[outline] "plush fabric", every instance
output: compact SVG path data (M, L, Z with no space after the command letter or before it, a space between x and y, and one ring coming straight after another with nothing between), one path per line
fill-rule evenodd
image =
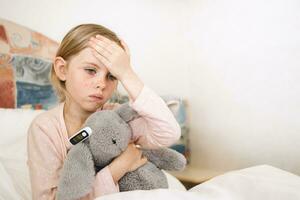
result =
M37 32L12 22L0 18L0 92L0 108L17 108L48 109L54 106L57 102L57 98L55 95L49 80L49 74L54 56L58 47L58 43L47 37ZM190 158L189 131L186 116L185 105L182 99L174 96L163 96L163 98L175 117L181 128L181 138L171 148L185 155L185 156L189 164ZM112 97L111 102L123 103L128 101L128 96L118 94Z
M53 106L57 101L57 100L49 80L49 74L54 56L58 47L58 43L47 37L37 32L9 21L0 18L0 92L0 108L19 108L23 107L40 109L42 108L47 109Z
M191 152L190 150L189 131L189 127L186 115L186 103L182 98L172 95L163 95L165 96L161 96L161 97L164 101L170 110L173 114L181 129L181 136L179 140L176 143L171 146L171 148L184 155L187 161L187 163L190 163ZM117 103L121 104L126 103L130 100L129 99L128 95L123 95L119 93L115 93L110 100L111 103Z
M27 140L27 130L30 124L34 117L45 111L43 110L15 109L0 109L0 126L1 128L0 135L1 133L0 148L0 199L19 200L31 200L31 189L30 185L28 168L26 163L27 157L26 138ZM173 176L165 172L164 172L168 180L168 184L170 188L183 191L187 189L180 183L180 181Z
M128 123L135 118L138 117L138 113L131 108L128 104L124 104L115 110L105 110L94 113L88 117L83 127L88 127L92 133L90 137L84 141L77 144L71 148L64 163L58 185L57 196L57 200L67 200L78 199L85 196L91 191L93 182L95 178L95 174L109 164L112 160L120 155L126 149L132 138L132 130ZM180 170L184 169L186 162L184 156L177 152L168 148L158 148L156 149L142 149L143 155L148 159L147 163L135 170L127 173L118 181L120 191L143 190L147 190L161 188L168 188L168 184L167 179L161 169L170 170Z

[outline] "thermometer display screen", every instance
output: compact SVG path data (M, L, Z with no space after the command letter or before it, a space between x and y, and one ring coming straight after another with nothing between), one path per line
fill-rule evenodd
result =
M70 142L74 145L86 139L89 135L85 130L83 130L81 131L76 135L74 136L70 139Z

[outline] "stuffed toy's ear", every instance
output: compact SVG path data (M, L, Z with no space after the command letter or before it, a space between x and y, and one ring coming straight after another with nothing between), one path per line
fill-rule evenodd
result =
M115 110L119 115L125 122L128 122L138 117L138 113L130 107L128 103L124 103L126 104L122 104L119 108Z
M94 182L95 176L94 161L90 150L85 144L81 142L72 147L68 153L65 161L63 167L60 177L58 186L57 197L58 200L71 200L78 199L86 195L91 191L93 182Z

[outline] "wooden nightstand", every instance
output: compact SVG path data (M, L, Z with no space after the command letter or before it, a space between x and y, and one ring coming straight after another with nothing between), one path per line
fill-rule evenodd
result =
M188 165L184 170L179 172L177 171L167 171L181 181L186 188L189 189L194 186L204 182L216 176L225 173L221 171L219 171L208 169L203 169L191 166Z

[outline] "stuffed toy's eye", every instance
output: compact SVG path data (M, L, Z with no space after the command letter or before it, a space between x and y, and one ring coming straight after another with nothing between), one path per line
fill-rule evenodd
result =
M116 144L116 139L112 139L112 143L115 144Z

